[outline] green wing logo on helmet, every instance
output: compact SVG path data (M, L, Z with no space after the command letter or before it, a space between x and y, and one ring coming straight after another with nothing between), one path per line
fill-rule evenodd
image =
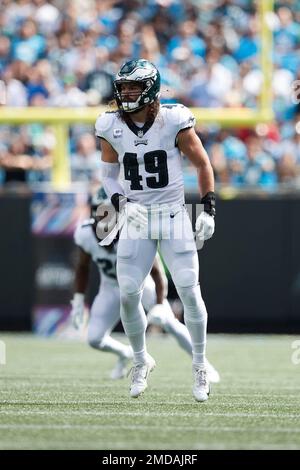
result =
M97 210L97 208L101 205L106 204L110 202L108 197L104 189L105 188L100 188L94 195L90 197L89 206L90 204L91 213L91 217L95 217Z
M108 199L107 195L103 187L101 187L94 195L91 199L91 205L93 206L97 206L102 203L107 201Z
M131 73L134 69L136 65L137 61L132 61L125 63L121 68L119 73L122 74L126 74Z
M103 200L107 200L108 198L108 197L103 187L102 187L98 190L97 195L98 199Z

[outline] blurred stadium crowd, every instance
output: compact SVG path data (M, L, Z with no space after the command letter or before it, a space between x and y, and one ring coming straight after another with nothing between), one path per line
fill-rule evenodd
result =
M259 57L258 17L255 0L158 0L52 0L0 0L0 78L6 89L6 106L95 106L109 103L113 96L112 80L121 63L132 57L143 57L154 62L162 74L162 102L181 102L187 106L220 107L256 107L262 80ZM237 187L260 187L272 190L282 183L288 186L300 187L300 107L291 100L292 82L300 77L300 0L275 1L275 12L269 19L275 38L273 83L274 107L277 122L269 126L260 124L253 130L223 130L218 126L198 126L199 134L210 155L217 183ZM50 177L52 152L55 140L51 129L37 124L13 128L4 125L0 126L0 163L2 184L12 180L47 181ZM86 183L99 181L99 155L93 135L93 127L77 125L70 128L70 155L73 181ZM186 162L185 174L187 187L192 189L196 184L196 175Z

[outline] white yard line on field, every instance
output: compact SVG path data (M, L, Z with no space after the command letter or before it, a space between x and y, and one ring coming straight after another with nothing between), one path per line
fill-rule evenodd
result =
M189 412L153 412L149 411L147 412L143 411L139 412L129 411L107 411L85 410L17 410L14 409L10 410L1 410L0 415L24 416L25 415L42 415L55 417L57 415L90 416L129 416L155 418L158 417L195 417L195 411ZM284 418L300 420L300 416L299 413L265 413L243 412L228 412L224 413L214 412L205 412L199 409L199 416L214 417L227 417L260 418L269 418L282 419Z
M58 430L63 429L88 429L86 430L94 429L131 430L161 430L161 425L141 425L135 424L129 425L115 424L117 425L101 424L34 424L0 424L0 429L42 429L54 429ZM259 427L248 429L250 428L223 426L216 426L212 427L204 426L182 426L181 424L177 426L176 425L164 426L164 430L168 431L177 430L180 432L185 431L204 431L205 433L210 432L244 432L248 433L252 431L269 434L270 433L300 433L300 428L263 428Z

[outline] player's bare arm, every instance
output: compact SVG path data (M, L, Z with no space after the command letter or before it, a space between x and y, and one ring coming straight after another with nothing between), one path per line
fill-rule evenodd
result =
M118 163L118 155L109 142L102 138L100 138L101 146L101 158L103 162L112 163Z
M156 257L154 261L152 269L150 274L153 279L155 284L157 301L158 304L162 304L167 295L168 286L167 279L164 272L163 268L157 257Z
M208 192L214 192L214 176L213 171L208 155L194 129L195 128L190 128L182 130L178 134L177 139L177 143L178 147L183 154L188 158L197 169L198 173L200 192L203 198Z
M199 190L202 197L201 202L204 206L204 210L197 219L195 227L199 238L204 241L212 237L215 227L214 217L215 215L215 204L214 181L214 176L212 167L208 155L194 129L193 127L179 132L177 138L178 147L183 154L188 158L197 169L198 173Z
M102 138L100 138L101 142L101 162L102 184L105 190L116 210L119 211L121 206L120 199L123 195L123 189L118 181L119 174L120 170L120 166L118 160L118 155L117 153L109 142Z

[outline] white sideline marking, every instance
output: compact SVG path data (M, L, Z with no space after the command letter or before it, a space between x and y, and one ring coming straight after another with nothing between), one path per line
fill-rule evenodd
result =
M151 429L156 430L161 430L161 425L124 425L118 424L114 425L102 424L62 424L61 425L57 424L0 424L0 429L76 429L108 429L117 430L121 429L134 430L147 430ZM164 426L164 430L178 430L179 432L186 431L196 431L200 430L206 432L217 432L221 431L230 432L244 432L248 433L252 431L266 433L300 433L300 428L281 428L275 429L256 427L250 428L213 426L215 427L185 426L180 425L178 426Z
M11 415L15 416L22 415L20 416L29 415L44 415L48 416L65 415L86 416L84 415L101 416L122 416L149 417L147 418L156 417L195 417L195 411L191 412L138 412L130 411L126 412L116 411L117 412L112 411L78 410L32 410L4 410L0 410L0 415ZM294 418L299 419L299 413L292 414L284 413L276 414L278 413L258 413L236 412L231 413L203 412L199 408L199 415L209 417L238 417L274 418L278 419L285 418Z

